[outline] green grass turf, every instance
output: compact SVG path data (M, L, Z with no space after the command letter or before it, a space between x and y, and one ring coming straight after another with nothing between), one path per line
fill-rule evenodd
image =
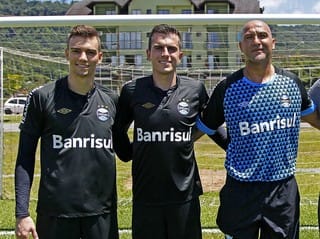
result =
M314 229L317 225L317 201L320 190L320 151L319 147L320 143L320 132L311 128L302 128L301 133L297 165L298 171L296 175L300 190L301 196L301 223L302 229L300 238L305 239L319 238L318 230ZM223 181L224 175L224 169L223 164L225 155L223 150L217 147L208 137L204 136L196 143L195 148L198 162L201 172L206 172L205 181L210 181L218 187L211 187L212 185L205 185L207 189L200 199L202 207L202 224L204 228L212 228L216 229L215 219L217 210L219 203L218 192L222 184L215 182L216 178L210 178L220 175L218 179ZM12 176L14 172L14 168L18 142L18 133L5 133L4 142L3 179L2 201L0 199L0 231L13 231L15 223L14 214L14 180ZM130 174L131 170L131 163L123 163L117 159L119 211L118 209L118 217L120 230L130 229L131 225L131 178ZM35 210L39 177L35 177L31 195L31 200L30 209L32 217L35 218ZM216 239L223 238L222 233L203 233L203 239ZM122 233L120 238L123 239L131 238L131 234ZM9 238L15 238L12 236L0 235L0 239ZM35 173L39 175L39 162L37 162ZM307 229L310 225L312 229Z

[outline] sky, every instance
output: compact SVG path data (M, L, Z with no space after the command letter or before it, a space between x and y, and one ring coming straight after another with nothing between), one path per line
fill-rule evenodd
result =
M320 0L259 0L260 4L260 7L264 7L264 13L269 14L267 13L273 14L284 13L288 14L293 13L300 14L304 13L306 14L311 13L315 14L316 13L320 13Z

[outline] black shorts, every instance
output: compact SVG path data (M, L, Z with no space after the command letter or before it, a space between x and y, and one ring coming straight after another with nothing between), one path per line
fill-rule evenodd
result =
M220 193L220 205L217 218L217 224L222 232L234 239L258 239L260 233L260 239L282 239L286 238L295 239L299 239L299 224L300 206L299 208L300 198L297 184L294 177L275 182L240 182L228 176L226 182Z
M36 228L40 239L80 239L119 239L118 226L116 213L110 213L101 215L84 217L74 218L61 218L49 216L38 214L37 219Z
M133 207L132 230L132 238L135 239L202 239L200 216L200 206L199 197L192 200L183 204L179 204L160 206L147 206L134 203Z

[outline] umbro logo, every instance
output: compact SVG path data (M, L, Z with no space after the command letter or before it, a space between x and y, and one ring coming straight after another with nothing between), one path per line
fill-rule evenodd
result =
M144 107L146 109L150 109L154 107L155 105L149 102L146 103L141 106Z
M238 106L242 108L244 108L249 107L247 106L251 103L247 101L244 101L238 104Z
M73 110L66 108L62 108L56 111L59 112L57 113L64 114L64 115L69 113Z

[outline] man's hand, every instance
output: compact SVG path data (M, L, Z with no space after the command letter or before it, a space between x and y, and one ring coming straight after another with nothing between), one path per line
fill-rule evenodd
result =
M37 234L35 225L31 217L29 216L30 217L21 218L17 218L16 221L16 228L15 230L16 238L21 239L27 239L29 238L29 234L31 234L34 239L39 239L38 234Z

